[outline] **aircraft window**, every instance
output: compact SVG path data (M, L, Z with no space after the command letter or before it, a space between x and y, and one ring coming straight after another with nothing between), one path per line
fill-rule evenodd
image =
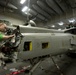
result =
M32 49L32 42L25 42L24 45L24 51L31 51Z
M42 49L48 48L49 43L47 42L43 43L42 44Z

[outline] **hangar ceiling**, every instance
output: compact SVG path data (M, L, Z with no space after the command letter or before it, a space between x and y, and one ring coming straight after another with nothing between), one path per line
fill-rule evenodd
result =
M59 17L63 17L63 16L67 17L69 15L67 14L72 14L72 17L74 17L74 12L76 8L76 0L27 0L22 4L20 4L20 0L0 0L0 12L9 12L20 15L24 16L26 19L26 20L33 19L35 19L33 20L40 22L38 21L43 22L41 21L45 22L55 20L59 18ZM26 6L30 8L29 12L27 9L28 12L26 13L27 12L23 12L21 11L24 6Z

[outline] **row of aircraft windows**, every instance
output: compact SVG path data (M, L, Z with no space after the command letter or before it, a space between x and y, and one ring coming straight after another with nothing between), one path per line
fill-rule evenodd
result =
M24 51L31 51L32 49L32 42L30 41L26 42L24 44ZM44 49L48 48L49 44L48 42L44 42L43 44L42 42L42 49Z

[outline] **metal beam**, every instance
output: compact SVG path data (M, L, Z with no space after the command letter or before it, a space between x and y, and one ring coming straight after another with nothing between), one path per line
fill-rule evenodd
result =
M50 19L49 15L37 6L35 5L33 5L33 9L38 13L42 15L46 18Z

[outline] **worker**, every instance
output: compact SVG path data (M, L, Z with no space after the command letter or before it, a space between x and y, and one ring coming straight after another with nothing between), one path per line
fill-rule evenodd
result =
M0 23L0 41L7 40L14 37L14 33L13 35L5 35L4 33L4 31L5 33L7 28L5 23ZM0 49L0 67L3 63L5 65L5 62L1 59L5 58L2 52L1 51ZM2 46L1 43L0 46ZM7 67L3 67L5 68Z
M2 32L6 32L6 28L7 28L5 23L0 23L0 36L0 40L8 39L14 37L14 35L5 35L1 33Z

